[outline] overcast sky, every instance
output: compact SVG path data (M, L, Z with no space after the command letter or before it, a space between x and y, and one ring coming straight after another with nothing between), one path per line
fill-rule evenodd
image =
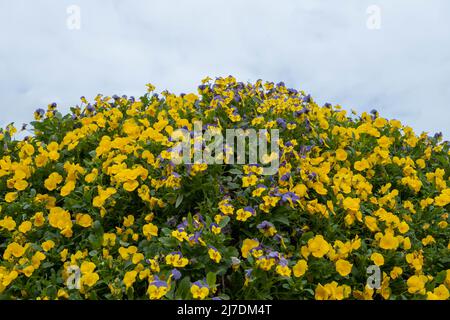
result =
M286 85L309 92L320 104L328 102L361 112L376 109L385 117L398 119L418 131L443 132L446 139L450 138L450 0L351 0L347 1L293 0L191 0L187 1L103 0L0 0L0 127L14 121L19 124L31 120L33 111L56 101L64 111L78 103L80 96L93 97L98 93L109 95L115 94L140 95L145 92L145 83L152 82L160 92L165 89L174 92L194 92L201 79L207 75L211 77L233 75L240 81L254 81L259 78L275 82L284 81ZM377 5L381 10L380 29L368 29L366 20L375 16L367 13L369 5ZM67 28L67 20L72 17L66 10L71 4L80 7L80 30Z

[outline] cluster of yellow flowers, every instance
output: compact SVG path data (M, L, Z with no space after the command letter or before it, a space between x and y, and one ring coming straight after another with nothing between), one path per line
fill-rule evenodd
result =
M153 85L141 98L98 95L91 104L82 96L80 106L73 107L70 114L62 115L54 104L35 112L34 135L18 141L13 138L17 130L12 124L0 131L0 299L271 299L449 299L450 275L448 213L450 206L450 145L439 135L416 134L397 120L387 120L374 111L358 115L329 104L320 106L306 93L270 82L241 83L230 77L203 80L196 93L174 94L167 91L155 94ZM207 140L195 137L193 123L202 120L203 128L222 133L227 129L241 129L246 137L251 129L279 130L278 153L264 155L263 160L279 159L279 169L272 175L263 175L264 164L205 163L174 163L175 134L178 128L186 130L194 137L191 147L206 148ZM373 267L379 284L370 285L368 270ZM229 154L231 146L224 145L223 152ZM77 286L68 285L74 279Z

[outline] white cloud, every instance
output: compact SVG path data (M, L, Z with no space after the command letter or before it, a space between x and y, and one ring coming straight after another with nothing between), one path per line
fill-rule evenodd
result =
M200 79L207 75L215 76L232 74L242 81L261 79L273 81L283 81L289 86L310 92L316 101L338 103L349 109L368 111L374 108L386 117L399 119L419 131L443 132L449 140L450 56L450 22L448 15L450 4L446 0L414 1L401 0L297 1L209 1L203 0L181 1L75 1L17 1L3 1L0 5L0 35L2 43L0 51L0 126L13 121L20 123L29 121L34 110L55 101L67 110L69 106L77 104L81 95L92 97L97 93L139 95L145 91L145 83L152 82L161 90L166 89L177 92L195 91ZM373 3L381 8L381 29L371 31L366 28L366 8ZM66 28L66 8L73 3L81 8L81 29L77 31Z

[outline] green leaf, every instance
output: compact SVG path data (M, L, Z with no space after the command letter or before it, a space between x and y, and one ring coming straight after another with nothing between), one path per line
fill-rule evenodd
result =
M239 255L239 251L234 247L228 247L223 250L224 256L224 257L229 258L234 257L238 257Z
M230 182L229 184L228 182L228 187L231 189L239 189L241 186L240 185L236 183Z
M209 287L211 288L215 286L216 282L216 273L212 272L208 272L207 277L206 275L206 280Z
M220 228L223 228L229 223L230 219L228 216L224 216L220 222L219 225Z
M184 197L183 194L181 194L177 197L176 201L175 206L175 208L178 208L182 202Z
M310 239L314 236L314 234L311 230L310 232L307 232L302 235L301 238L304 241L306 241Z
M181 299L187 299L190 291L190 285L191 285L189 277L185 277L178 283L176 292L175 294L176 298Z
M96 235L103 235L104 231L103 227L102 226L100 221L98 220L96 220L93 224L93 229Z
M189 212L187 216L188 225L189 227L193 226L193 220L191 212Z
M172 248L176 247L178 243L177 239L170 237L163 237L158 240L162 243L161 244L168 248Z
M42 268L45 268L43 269L51 267L55 264L51 262L45 262L42 264Z
M280 216L276 216L272 218L272 222L273 221L279 222L287 226L290 226L290 222L287 216L283 215L278 215Z
M94 234L90 234L88 237L88 239L94 250L96 249L100 249L102 245L102 239L104 237Z
M447 274L446 270L442 270L444 271L439 272L437 276L436 276L434 280L435 280L436 284L437 282L438 284L443 282L446 278L446 274Z

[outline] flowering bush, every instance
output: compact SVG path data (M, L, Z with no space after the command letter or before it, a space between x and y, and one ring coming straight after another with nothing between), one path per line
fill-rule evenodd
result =
M448 299L450 286L448 212L450 205L450 144L442 142L442 136L416 135L412 129L395 120L386 120L375 112L349 115L339 106L317 105L309 95L286 87L283 83L240 83L230 76L212 81L207 77L198 88L198 94L153 93L154 87L149 84L147 93L139 98L98 95L92 104L82 97L82 103L65 116L57 112L55 103L36 111L32 137L14 140L16 130L12 124L0 133L0 299L345 299ZM222 131L229 128L279 129L280 165L275 175L262 175L262 164L240 164L172 163L170 154L175 143L170 135L178 128L192 129L195 120Z

